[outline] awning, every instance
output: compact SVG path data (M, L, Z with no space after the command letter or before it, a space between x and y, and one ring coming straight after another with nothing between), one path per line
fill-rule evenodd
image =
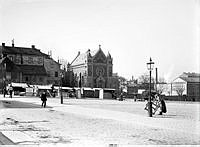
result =
M46 90L51 90L52 86L53 85L34 85L34 87L38 87L36 88Z
M20 87L25 88L30 87L25 83L12 83L14 82L11 83L12 87Z
M93 88L85 87L81 89L86 90L90 91L90 90L94 91L96 89Z
M72 90L74 88L68 87L62 87L63 90ZM54 86L54 89L59 90L57 89L62 88L58 86Z

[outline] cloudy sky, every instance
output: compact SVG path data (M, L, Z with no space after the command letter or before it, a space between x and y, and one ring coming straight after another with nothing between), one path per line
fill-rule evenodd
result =
M0 0L0 42L4 42L7 45L11 45L11 41L14 37L15 42L15 46L24 47L31 47L33 44L47 54L48 50L52 50L54 60L62 58L70 62L74 59L78 52L86 52L88 48L92 50L98 49L100 43L106 55L109 51L113 58L114 64L114 72L129 79L133 76L136 78L147 71L146 64L151 56L156 68L158 68L159 76L164 77L169 81L184 72L199 72L199 36L199 8L200 4L199 0Z

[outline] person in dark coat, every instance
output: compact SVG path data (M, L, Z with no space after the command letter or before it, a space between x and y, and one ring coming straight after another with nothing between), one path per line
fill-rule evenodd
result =
M13 87L11 86L10 85L9 90L10 98L12 98L13 91Z
M162 96L159 96L160 103L160 107L161 107L159 115L162 115L162 113L166 113L167 111L166 105L164 99L163 100Z
M4 98L7 93L6 87L3 88L3 92Z
M47 97L46 96L46 92L44 92L41 94L42 106L43 107L45 108L46 106Z

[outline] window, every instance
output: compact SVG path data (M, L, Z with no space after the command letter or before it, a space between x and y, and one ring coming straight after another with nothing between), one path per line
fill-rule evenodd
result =
M28 77L25 77L25 81L28 82Z
M41 77L39 77L39 81L42 83L43 82L43 78Z
M33 64L33 57L28 57L28 62L29 64Z
M9 56L9 58L12 62L13 60L13 56Z
M40 66L43 62L43 60L40 56L38 59L38 64L40 64Z
M55 72L55 77L58 77L58 72Z
M112 74L112 67L109 67L109 75L111 78Z

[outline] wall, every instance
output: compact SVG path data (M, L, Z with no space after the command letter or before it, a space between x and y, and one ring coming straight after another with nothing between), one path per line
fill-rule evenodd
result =
M47 84L54 84L58 85L60 81L60 76L61 70L60 72L60 67L59 63L55 62L53 59L49 58L45 58L44 61L44 66L47 73Z
M198 97L190 97L183 95L185 96L164 96L164 99L167 100L180 101L200 101L200 98Z

